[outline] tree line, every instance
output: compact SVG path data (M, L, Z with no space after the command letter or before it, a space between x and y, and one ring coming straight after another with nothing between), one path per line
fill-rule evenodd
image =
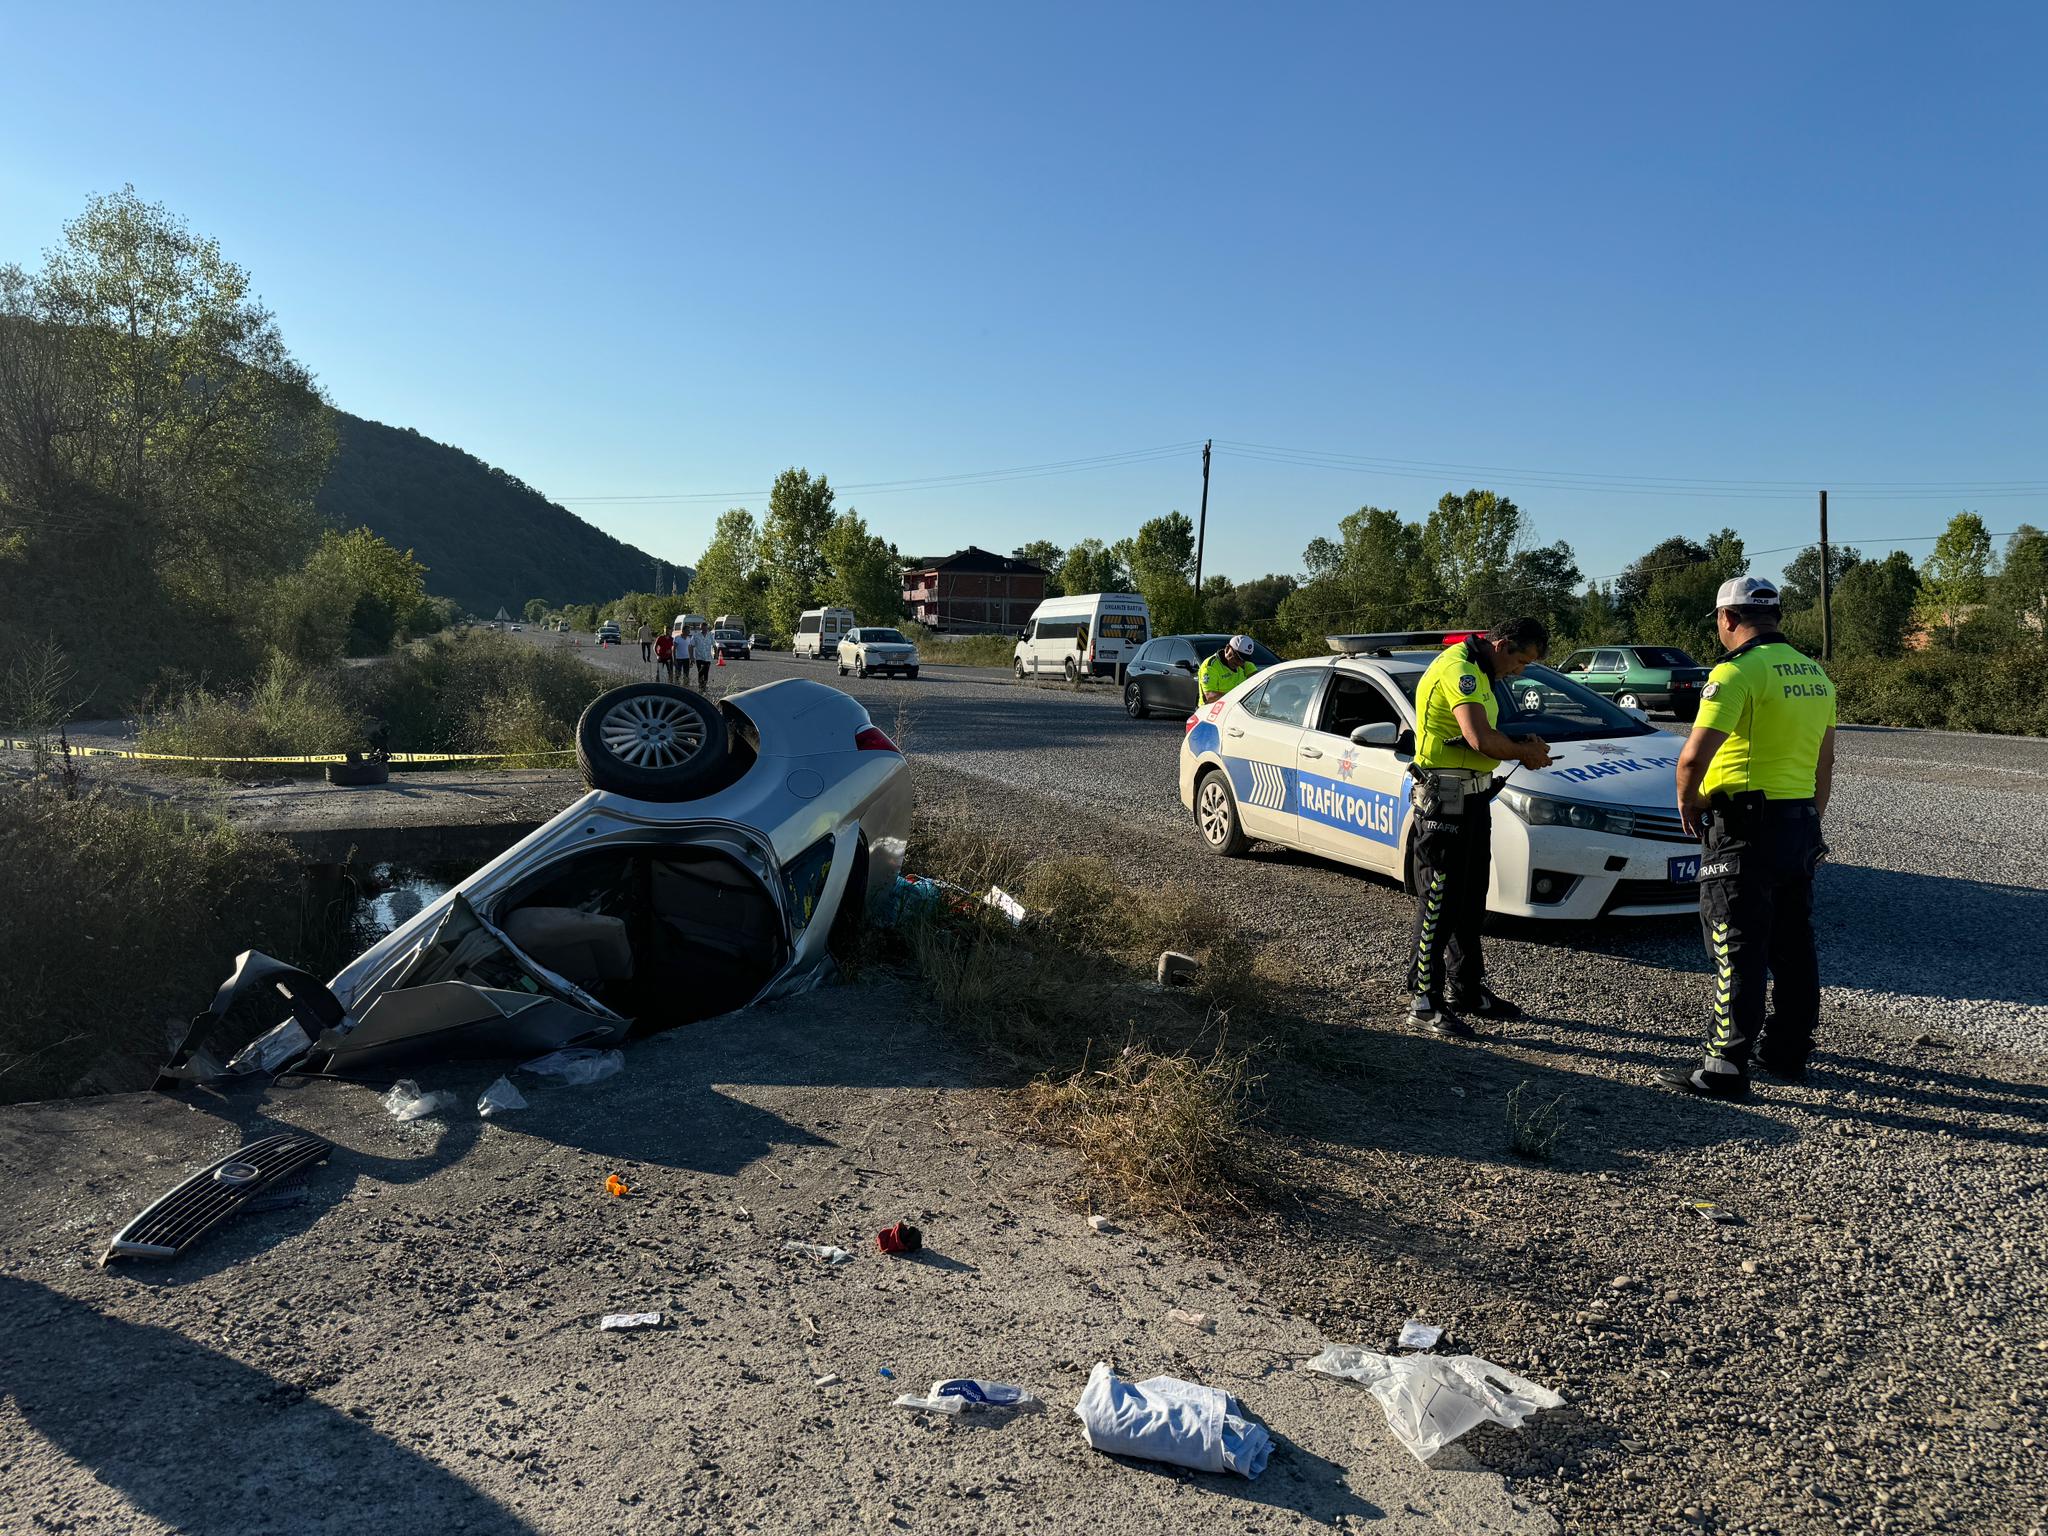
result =
M273 316L254 296L249 274L165 209L127 190L92 199L36 270L0 265L0 651L14 657L49 642L70 652L96 708L123 709L152 687L246 681L273 652L303 663L386 649L396 638L444 627L455 608L425 594L424 566L365 531L323 527L313 503L336 447L331 409L308 370L289 353Z

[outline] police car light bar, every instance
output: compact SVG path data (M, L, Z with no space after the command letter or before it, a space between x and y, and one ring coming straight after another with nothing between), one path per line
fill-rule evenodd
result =
M1456 631L1431 631L1397 632L1354 635L1326 635L1326 641L1331 651L1339 655L1390 654L1393 649L1448 645L1466 639L1478 631L1468 628Z

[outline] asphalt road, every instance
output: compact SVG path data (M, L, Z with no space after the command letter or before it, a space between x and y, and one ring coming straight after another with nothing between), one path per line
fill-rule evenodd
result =
M1832 855L1819 886L1823 963L1832 999L1914 1031L1963 1032L1986 1044L2036 1054L2048 1052L2048 952L2030 938L2048 924L2048 741L1846 727L1840 736L1837 790L1827 823ZM711 671L713 693L796 675L839 686L865 702L875 721L912 754L996 786L1035 790L1117 820L1168 829L1187 826L1176 792L1180 720L1130 721L1112 685L1021 684L999 669L925 666L917 680L838 678L835 665L775 652ZM1531 924L1512 925L1516 937L1667 954L1670 965L1698 946L1683 919L1610 925L1598 933ZM1382 880L1301 860L1304 899L1356 903L1362 916L1398 929L1404 911L1399 892ZM583 645L578 653L626 677L652 675L634 649ZM1217 867L1204 864L1189 829L1190 864L1209 879ZM566 644L566 637L532 634L535 644Z

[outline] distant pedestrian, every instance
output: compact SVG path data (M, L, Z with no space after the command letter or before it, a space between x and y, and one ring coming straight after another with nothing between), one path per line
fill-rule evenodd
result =
M675 640L668 633L663 633L652 642L652 650L665 680L672 683L675 681Z
M653 656L653 650L652 646L653 636L650 628L642 622L638 630L638 635L643 661L651 660Z
M712 642L708 632L700 629L692 632L691 655L696 667L696 685L700 691L708 686L708 678L712 657Z

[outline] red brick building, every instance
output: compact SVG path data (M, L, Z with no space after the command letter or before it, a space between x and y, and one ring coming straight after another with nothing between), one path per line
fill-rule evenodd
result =
M971 632L1004 632L1021 630L1045 595L1046 572L1031 560L1001 556L971 545L953 555L906 570L903 575L903 601L911 619L938 629Z

